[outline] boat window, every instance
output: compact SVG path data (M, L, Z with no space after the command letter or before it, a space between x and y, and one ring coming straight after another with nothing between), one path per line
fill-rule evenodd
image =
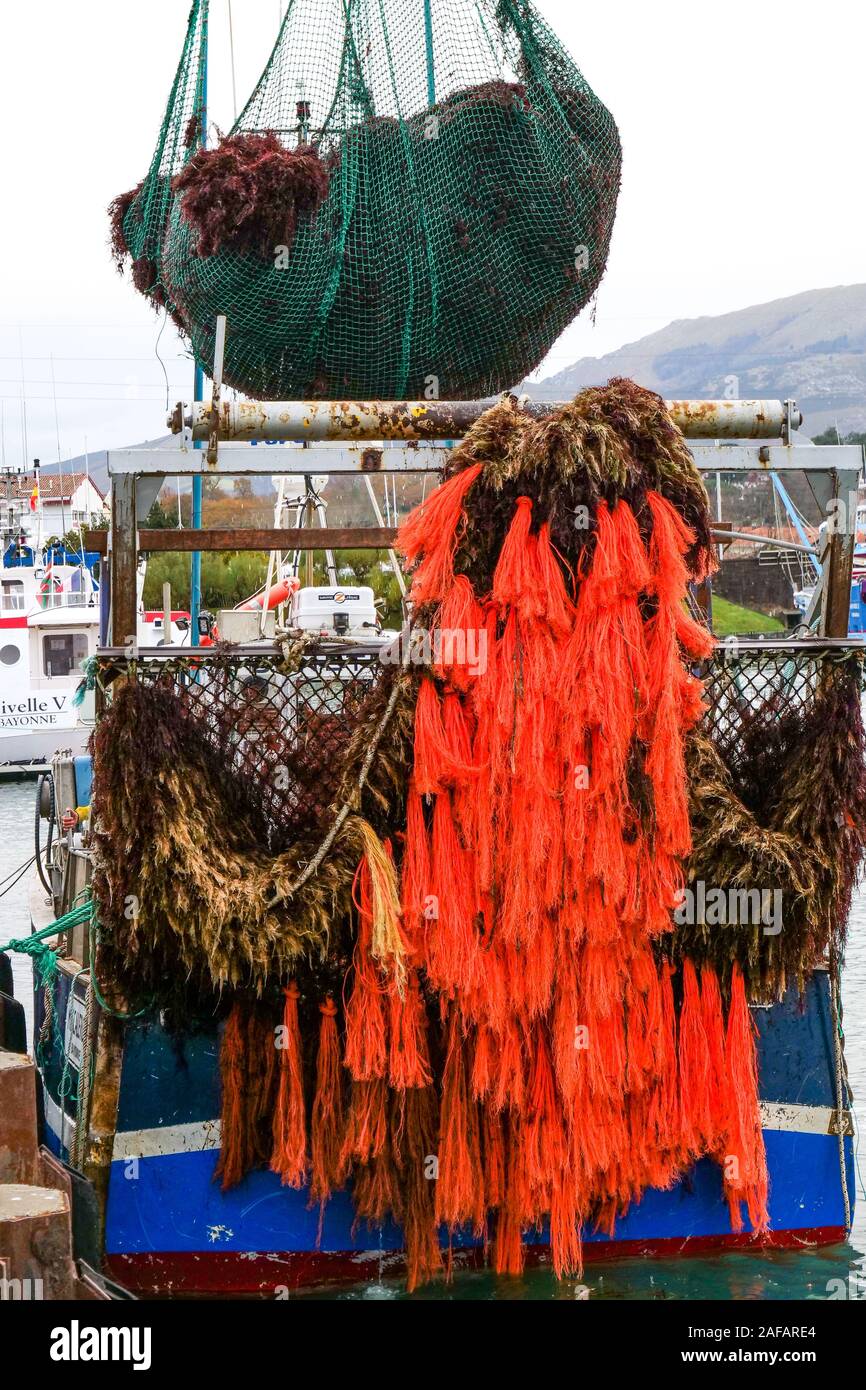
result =
M80 664L88 654L88 641L86 632L51 634L43 637L43 667L45 675L49 677L64 677L77 672Z
M24 587L23 581L13 580L2 580L2 610L7 611L21 611L25 608Z
M11 644L5 644L0 650L0 663L7 665L12 665L17 663L21 656L20 650L15 646Z

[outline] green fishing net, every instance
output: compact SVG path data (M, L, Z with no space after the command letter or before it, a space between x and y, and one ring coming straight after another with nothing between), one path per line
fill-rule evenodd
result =
M172 315L206 369L212 369L216 315L228 316L225 381L259 399L474 398L512 387L537 366L562 330L593 297L605 268L619 187L621 152L616 125L546 24L527 0L290 0L270 59L235 127L214 147L202 153L208 12L207 0L193 0L187 35L152 164L141 186L112 204L115 255L121 265L130 257L135 286Z

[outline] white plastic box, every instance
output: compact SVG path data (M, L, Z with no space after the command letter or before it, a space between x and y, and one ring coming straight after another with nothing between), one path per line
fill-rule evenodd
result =
M378 625L374 591L368 586L320 586L301 588L293 598L291 613L291 626L310 631L344 632L361 638L374 636Z

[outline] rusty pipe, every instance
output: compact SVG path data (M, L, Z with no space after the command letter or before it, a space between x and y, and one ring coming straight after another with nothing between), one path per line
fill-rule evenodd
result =
M472 401L319 401L303 402L281 401L244 402L220 401L218 435L220 442L249 442L263 440L306 442L367 440L410 442L461 438L482 413L496 402L492 399ZM789 418L796 429L803 416L790 403L777 400L676 400L666 402L674 420L688 439L779 439L786 436ZM212 407L210 401L197 401L190 406L180 402L167 421L175 434L189 428L195 441L209 438L212 425ZM522 399L523 408L534 418L543 419L563 404Z

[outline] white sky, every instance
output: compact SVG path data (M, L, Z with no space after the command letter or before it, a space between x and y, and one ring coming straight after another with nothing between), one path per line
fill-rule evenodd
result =
M544 374L583 356L601 354L679 318L715 314L814 288L866 280L866 181L863 174L865 7L861 0L713 0L595 0L540 0L539 5L619 124L625 152L623 186L610 264L599 297L597 323L579 319L555 345ZM186 26L188 0L18 0L3 5L0 104L3 197L0 218L0 375L6 464L22 464L22 360L27 399L28 459L61 456L140 440L164 433L165 382L154 352L159 320L111 265L106 244L106 207L113 196L137 183L149 163ZM249 91L274 40L280 0L233 0L239 99ZM225 0L212 0L211 118L225 128L232 120ZM161 337L173 401L191 395L191 368L170 325Z

